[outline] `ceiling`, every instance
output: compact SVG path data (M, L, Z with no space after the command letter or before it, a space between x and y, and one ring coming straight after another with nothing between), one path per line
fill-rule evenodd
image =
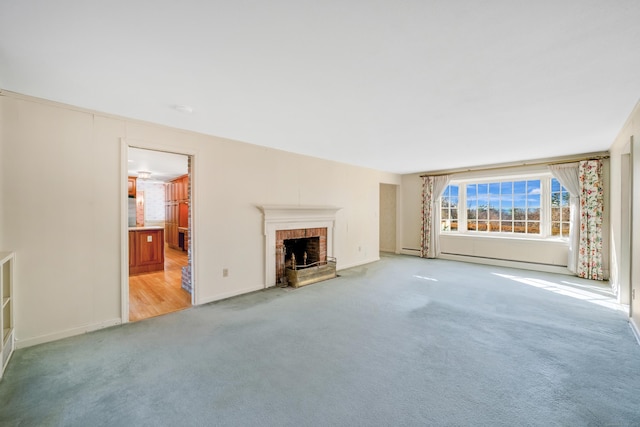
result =
M128 176L133 176L138 177L140 172L150 172L150 176L146 181L153 182L168 182L178 177L188 173L188 156L179 154L129 147L127 156L128 162Z
M371 0L270 0L203 1L199 0L113 0L104 2L32 0L0 0L0 88L118 115L391 172L404 173L509 162L607 150L640 96L640 0ZM191 107L191 113L178 110L179 105Z

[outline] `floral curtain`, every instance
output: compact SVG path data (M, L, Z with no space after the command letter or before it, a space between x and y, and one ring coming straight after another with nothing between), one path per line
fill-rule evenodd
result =
M550 165L549 168L553 176L559 181L562 186L566 188L570 195L570 223L569 240L568 263L567 267L572 273L576 274L578 261L579 249L580 199L579 163L562 164Z
M603 236L602 232L603 210L603 189L602 162L598 160L586 160L579 163L580 197L580 231L577 273L579 277L596 280L604 280L602 253L602 246Z
M449 181L449 175L442 175L440 176L423 176L422 193L422 219L421 242L421 257L426 258L434 258L438 256L440 252L439 245L440 225L440 211L437 207L437 203L440 197L447 186Z

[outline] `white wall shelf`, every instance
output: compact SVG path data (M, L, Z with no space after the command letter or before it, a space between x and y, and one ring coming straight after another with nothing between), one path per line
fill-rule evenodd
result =
M2 303L0 317L0 328L2 331L2 339L0 342L1 365L0 374L1 379L5 369L14 350L15 344L13 301L13 285L14 263L15 257L13 252L4 252L0 251L0 300Z

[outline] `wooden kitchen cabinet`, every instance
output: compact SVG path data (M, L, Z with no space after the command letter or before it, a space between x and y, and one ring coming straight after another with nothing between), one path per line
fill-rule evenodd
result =
M130 272L133 267L135 267L135 245L136 233L131 231L129 233L129 268Z
M164 230L161 228L142 228L138 229L129 229L129 274L134 274L164 270Z
M128 197L131 198L135 198L137 193L136 185L137 181L137 177L128 177Z
M174 249L188 250L188 238L186 242L183 235L181 239L179 228L183 229L188 228L189 202L189 175L184 175L170 182L166 185L165 200L165 235L168 246Z

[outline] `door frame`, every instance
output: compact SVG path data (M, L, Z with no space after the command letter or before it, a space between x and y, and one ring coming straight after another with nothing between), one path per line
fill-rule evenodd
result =
M121 182L121 193L120 197L121 213L121 320L122 324L129 323L129 244L128 235L129 231L128 220L128 147L137 148L183 155L190 157L190 166L189 175L191 191L189 197L191 226L189 232L189 237L191 253L191 279L192 283L191 302L192 306L196 305L198 300L196 249L197 236L195 232L196 228L196 194L197 152L180 146L164 145L128 138L121 138L121 170L120 174Z

